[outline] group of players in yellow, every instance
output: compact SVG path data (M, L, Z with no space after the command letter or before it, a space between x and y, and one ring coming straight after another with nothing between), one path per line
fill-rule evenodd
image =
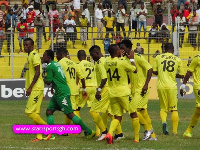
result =
M54 120L53 113L57 110L63 111L66 116L65 120L65 124L71 124L71 120L75 124L79 124L86 134L87 138L91 138L95 136L99 136L97 141L101 141L106 139L108 144L113 144L113 139L119 140L124 138L121 126L123 120L122 115L127 112L130 114L134 135L134 143L139 142L139 138L140 124L144 127L145 131L143 140L157 140L147 110L149 90L149 82L153 74L158 75L157 88L160 104L160 115L162 122L163 130L163 134L168 135L167 122L166 123L167 112L171 111L172 117L173 134L177 134L178 124L179 120L177 108L177 85L175 78L183 78L184 80L180 92L183 96L186 92L185 86L192 73L194 80L194 91L197 103L191 122L184 134L185 137L192 137L191 132L193 128L197 123L200 115L200 94L199 90L200 82L199 77L200 71L199 67L200 63L200 56L196 56L192 61L187 73L184 79L184 71L181 59L174 55L174 48L172 43L165 44L165 53L158 55L155 59L153 67L148 63L143 56L132 50L132 44L130 40L124 40L118 44L113 44L109 46L108 51L111 55L105 58L102 54L99 46L95 45L88 50L95 63L90 62L86 60L86 54L84 50L79 50L77 56L80 62L77 64L69 59L69 54L67 50L63 48L57 50L56 55L58 62L54 62L54 52L51 50L46 50L42 58L43 63L47 63L46 71L44 81L42 77L42 69L41 60L36 50L33 49L34 43L32 39L28 38L24 41L24 50L28 53L26 77L26 95L29 96L25 111L26 115L31 118L35 124L54 124ZM44 83L52 86L54 94L50 101L46 111L47 119L47 123L40 117L40 107L43 96ZM96 126L96 132L92 130L84 124L80 116L80 110L86 104L90 109L90 113ZM37 138L31 141L33 142L43 140L55 139L54 134L50 134L44 139L41 134L37 134ZM109 129L107 129L108 117L112 119ZM113 137L114 131L116 135Z

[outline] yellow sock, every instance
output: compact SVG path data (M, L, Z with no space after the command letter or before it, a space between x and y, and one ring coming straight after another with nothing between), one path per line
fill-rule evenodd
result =
M33 120L36 124L41 125L47 125L47 123L41 118L39 114L35 113L26 113L27 116Z
M102 116L102 120L106 128L107 128L108 118L108 112L104 112L106 113L102 113L101 118Z
M108 134L109 132L113 137L113 133L116 129L119 124L120 123L118 119L113 119L111 122L109 130Z
M101 132L98 126L96 125L95 124L96 130L96 136L100 136L101 134Z
M172 121L173 133L176 134L177 134L177 131L179 119L178 112L176 111L172 111L171 117Z
M135 138L136 141L139 142L139 133L140 129L139 118L132 118L132 124Z
M42 140L43 138L42 134L38 134L36 135L37 139L38 139ZM35 126L36 124L37 126L37 122L35 121L33 121Z
M122 133L122 129L121 126L123 119L124 118L122 118L120 123L118 125L115 131L116 136L117 135ZM109 116L113 121L115 119L113 115L109 115Z
M149 117L147 109L143 109L145 110L141 110L140 113L141 113L143 117L146 121L150 129L154 128L152 126L152 125L150 117ZM154 132L151 134L152 139L153 138L157 137L156 136Z
M75 109L74 114L80 118L80 111L76 110Z
M68 118L66 114L65 116L65 120L64 124L66 125L70 125L71 123L71 119Z
M143 116L140 112L137 112L137 115L139 119L140 124L144 126L144 129L149 131L150 129L151 131L151 127L148 126L147 122Z
M94 121L96 125L100 128L101 132L103 132L107 129L106 128L100 115L99 114L99 113L92 111L90 111L91 116L92 116Z
M196 107L194 112L190 123L186 131L186 133L191 133L194 127L197 123L199 119L200 115L200 108Z
M162 110L160 111L160 115L162 123L166 122L167 114L168 113Z

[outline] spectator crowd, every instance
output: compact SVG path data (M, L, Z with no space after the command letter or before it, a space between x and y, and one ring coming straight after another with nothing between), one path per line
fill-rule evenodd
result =
M22 8L16 4L12 8L7 1L1 1L0 6L0 56L4 40L7 40L7 51L10 52L12 47L15 52L14 43L14 31L17 31L18 41L19 39L20 52L22 52L22 42L26 37L33 38L33 33L36 33L36 41L38 50L42 48L42 40L44 35L45 42L52 39L56 38L56 46L61 47L66 47L66 41L72 41L73 48L75 48L75 42L77 39L77 28L80 28L80 39L83 46L87 46L88 32L88 28L94 23L97 27L97 39L101 39L107 44L114 41L116 43L120 42L123 38L130 38L130 33L134 32L135 38L141 38L141 31L143 35L142 38L147 38L146 31L148 34L148 42L154 39L158 42L164 43L169 41L170 37L170 32L167 26L163 21L163 15L166 10L166 3L171 3L172 6L170 14L171 14L172 30L174 33L176 24L177 26L176 30L179 30L180 38L179 44L182 48L184 37L185 28L188 28L189 32L188 40L195 49L197 46L196 40L198 27L200 19L200 7L195 7L197 2L193 1L190 3L184 0L178 0L178 5L172 0L162 2L162 0L151 0L150 5L151 3L152 10L147 10L147 2L143 2L142 0L133 1L130 9L128 11L127 0L119 0L115 11L112 7L117 5L108 0L104 0L95 5L95 0L90 0L82 1L83 3L81 8L81 0L66 0L65 3L71 3L71 5L67 4L62 11L58 11L56 6L57 0L45 1L46 10L43 9L41 0L30 0L30 2L23 0ZM154 22L151 27L147 30L147 15L154 15ZM129 31L125 32L125 27L128 22L129 27ZM48 27L49 29L48 39L45 31ZM103 37L104 26L106 29L106 35ZM88 5L92 5L92 9L88 9ZM163 9L161 3L165 4ZM91 22L91 18L93 18L94 22ZM181 8L182 2L184 6ZM116 33L113 29L116 28ZM50 8L49 5L53 5ZM93 16L89 14L94 14Z

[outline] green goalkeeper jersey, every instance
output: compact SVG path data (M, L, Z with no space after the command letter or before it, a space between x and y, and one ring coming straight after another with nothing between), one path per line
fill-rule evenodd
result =
M65 74L60 64L54 61L52 61L47 65L46 70L45 78L47 82L52 82L52 85L55 91L55 95L57 96L66 95L70 95L70 90L68 84L67 86L66 78Z

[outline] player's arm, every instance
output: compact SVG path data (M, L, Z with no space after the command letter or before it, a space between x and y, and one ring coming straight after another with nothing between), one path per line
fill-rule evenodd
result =
M53 79L53 72L51 68L48 68L51 66L47 66L46 69L46 75L44 79L44 83L48 85L50 85L52 83Z
M34 86L38 79L40 75L40 65L38 65L34 67L35 71L35 74L33 80L31 84L27 90L26 92L26 96L29 96L31 94L33 86Z
M96 94L95 96L97 100L100 100L101 98L101 94L100 96L103 87L104 87L107 81L107 73L103 63L100 63L99 66L100 71L101 75L101 80L102 78L101 83L97 89Z
M176 74L176 78L182 78L180 79L184 78L185 73L182 61L180 59L178 67L178 72L180 73Z
M142 89L141 95L144 96L144 93L145 95L148 89L148 85L150 81L152 76L153 70L154 69L150 68L147 73L147 77L144 85Z
M157 60L158 56L157 55L153 65L153 73L154 75L158 75L158 67Z
M184 78L183 83L181 86L180 92L181 96L184 96L186 93L186 89L185 88L187 83L189 79L192 74L192 72L194 72L197 65L199 65L199 57L196 56L192 61L186 74Z

